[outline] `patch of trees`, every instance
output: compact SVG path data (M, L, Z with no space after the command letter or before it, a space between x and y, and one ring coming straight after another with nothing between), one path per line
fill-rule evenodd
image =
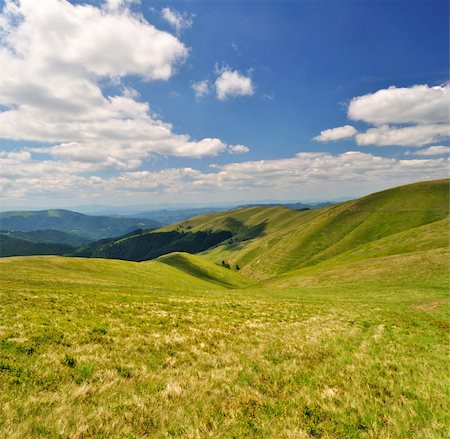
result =
M0 235L0 257L19 256L42 255L64 255L74 251L75 247L70 245L57 243L39 242L32 242L7 236Z
M228 269L232 269L231 268L230 264L223 260L222 261L222 266Z
M191 232L181 231L170 231L164 232L137 234L126 239L122 239L100 243L84 247L81 251L77 252L75 256L108 258L140 261L153 259L168 253L177 252L186 252L195 254L206 250L228 239L233 235L228 231L220 231L216 232L208 231Z
M231 269L231 266L227 261L223 260L222 261L221 265L226 268L229 269ZM240 266L237 264L236 263L235 268L238 272L240 270Z

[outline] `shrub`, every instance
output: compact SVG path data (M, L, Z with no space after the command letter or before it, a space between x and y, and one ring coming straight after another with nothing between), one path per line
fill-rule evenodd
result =
M67 366L72 368L76 366L77 362L75 358L76 357L70 356L72 355L65 354L65 356L63 360L62 361L63 364Z

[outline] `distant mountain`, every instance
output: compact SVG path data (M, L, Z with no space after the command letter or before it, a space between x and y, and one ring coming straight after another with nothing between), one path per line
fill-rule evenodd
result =
M158 222L150 219L140 218L132 218L101 216L90 216L62 209L53 209L55 210L32 211L18 211L0 212L0 230L28 232L42 230L53 230L71 233L83 238L91 240L120 236L137 229L148 229L160 226Z
M127 215L124 217L135 218L133 217L150 219L156 221L162 225L166 225L176 223L192 217L208 213L222 212L228 210L228 208L216 208L212 207L210 208L206 207L204 208L180 209L166 209L151 211L146 211L140 212L136 214L131 215Z
M281 200L283 201L269 199L263 200L239 201L232 202L192 204L182 203L165 203L149 205L131 205L117 206L95 205L82 205L66 207L67 210L74 211L88 215L124 217L142 218L153 219L163 224L168 224L206 213L211 213L224 211L241 207L264 206L284 206L298 210L302 208L320 208L350 200L352 198L347 197L343 198L335 199L325 201L312 199L299 201L293 200Z
M236 207L210 207L196 208L174 209L148 210L124 215L122 214L112 214L113 217L138 218L143 218L156 221L162 225L167 225L177 223L191 218L197 216L205 214L222 212L237 208ZM331 202L311 203L306 204L301 202L295 203L267 203L263 202L241 205L237 207L238 208L242 208L260 206L272 207L275 206L282 206L297 210L304 210L321 208L330 206L335 204Z

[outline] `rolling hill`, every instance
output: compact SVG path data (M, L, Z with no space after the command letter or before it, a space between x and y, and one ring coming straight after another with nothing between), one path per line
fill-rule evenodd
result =
M218 265L208 261L203 258L188 253L176 252L159 257L157 261L164 263L180 270L185 273L201 279L206 280L215 284L225 286L229 288L238 287L245 287L254 284L251 280L241 275L237 272Z
M112 258L139 261L151 259L173 252L201 253L203 257L216 264L240 268L243 275L256 280L262 280L305 267L328 261L390 255L423 249L442 248L448 244L447 237L449 206L449 180L440 180L413 184L387 190L358 199L315 210L300 211L278 206L269 207L263 206L236 209L224 212L202 215L171 225L154 230L137 232L128 236L92 244L76 252L75 256Z
M405 186L315 211L301 212L279 207L256 207L200 216L153 232L142 231L92 244L91 250L103 245L106 251L155 252L168 251L197 237L231 235L201 254L173 252L145 262L54 256L14 257L0 259L0 307L2 314L0 333L0 437L91 437L163 437L358 438L449 437L448 355L449 311L448 179ZM222 261L230 263L230 270L222 265Z
M421 248L441 248L447 245L447 236L449 204L449 180L439 180L408 185L373 194L363 198L316 210L298 211L279 206L269 207L258 206L199 216L179 223L117 240L94 252L93 256L140 260L153 258L171 251L199 252L201 247L190 247L189 239L193 240L197 233L215 234L215 239L206 244L202 256L219 265L225 260L232 267L240 266L242 274L255 279L264 279L328 260L362 257L403 253ZM158 242L170 238L181 245L161 247ZM220 233L229 233L222 241Z
M29 283L35 283L48 282L48 287L55 288L68 288L72 285L77 284L87 289L105 286L138 289L143 285L159 291L197 289L202 290L234 288L248 284L248 280L242 278L239 274L205 261L190 261L188 256L174 254L168 259L148 261L141 263L103 259L67 258L52 255L9 258L0 259L0 271L13 270L15 277L21 273L26 276ZM190 269L184 269L190 265Z
M241 273L256 279L264 279L303 267L310 266L345 254L349 257L348 252L359 253L363 258L366 250L378 248L379 254L403 253L415 248L421 241L424 246L436 248L446 247L448 243L449 179L408 185L373 194L359 199L322 209L301 212L280 208L265 209L261 208L239 210L223 215L214 215L199 217L171 227L183 227L195 231L204 229L219 230L231 230L233 234L232 243L226 242L207 251L203 255L210 260L219 263L224 259L233 266L237 263L241 268Z
M18 211L0 212L0 230L28 232L40 230L55 230L74 234L92 241L105 238L120 236L137 229L158 227L160 224L153 220L132 218L113 217L105 216L90 216L62 209L53 209L55 210L31 211Z

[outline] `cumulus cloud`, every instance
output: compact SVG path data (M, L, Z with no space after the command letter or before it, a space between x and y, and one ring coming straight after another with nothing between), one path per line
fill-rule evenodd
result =
M205 96L211 92L209 82L208 80L203 80L192 84L191 88L194 90L196 98L199 99L203 98Z
M216 93L218 99L222 101L226 100L232 97L243 96L249 96L254 94L254 86L251 77L243 75L236 70L233 70L229 68L224 68L219 71L219 75L215 81Z
M249 152L249 148L243 145L234 145L229 147L229 151L232 153L239 154Z
M121 87L121 78L135 74L146 81L167 80L174 75L178 66L186 60L189 50L173 35L159 30L129 8L133 1L108 0L100 7L85 4L75 5L63 0L23 0L19 2L7 0L0 16L0 63L2 70L0 79L0 138L34 141L55 144L45 151L60 159L92 164L96 167L116 167L120 169L131 169L139 166L144 158L153 153L168 155L200 157L204 155L215 155L220 151L226 151L228 146L217 139L213 143L210 139L194 140L188 135L174 133L171 125L152 113L148 102L139 102L138 92L122 86L122 91L110 96L106 95L102 87L106 80Z
M175 29L178 36L183 30L191 28L193 23L193 14L181 13L168 7L163 8L161 12L163 19Z
M431 87L427 85L416 85L408 88L399 88L392 86L386 89L381 89L374 93L353 98L350 103L348 109L348 115L350 119L363 121L375 125L413 123L422 124L448 122L449 118L449 113L450 85Z
M408 155L429 156L431 156L450 155L450 146L439 145L435 145L430 147L414 151L408 151L404 154Z
M99 149L95 147L95 142L68 142L48 147L32 148L27 150L36 154L43 153L50 154L54 159L66 162L86 163L90 164L90 170L96 170L105 168L126 169L134 169L139 167L142 163L142 159L146 156L149 145L148 141L144 142L137 140L126 147L118 142L111 139L110 143ZM215 156L222 153L247 152L248 148L242 145L230 145L223 142L217 138L206 138L199 141L191 141L188 136L182 135L172 135L170 139L166 139L163 143L159 144L156 140L152 150L162 154L173 155L181 157L185 157L200 158L206 156ZM161 133L164 134L164 128ZM245 151L241 148L246 148Z
M320 135L316 136L313 140L323 142L335 141L340 140L346 139L354 137L357 131L354 127L349 125L344 126L330 129L328 129L321 131Z
M420 147L429 144L443 141L450 138L449 111L450 85L446 84L441 86L417 85L407 88L398 88L393 86L386 89L382 89L373 93L353 98L348 107L348 117L354 120L361 121L371 125L365 132L354 133L356 142L359 145ZM333 140L334 131L340 128L322 131L314 140L328 141Z
M442 141L450 137L450 127L446 124L426 124L422 125L418 125L399 127L394 127L387 125L368 129L366 132L356 134L356 144L364 146L370 145L385 146L389 146L393 145L409 147L419 147L428 144Z

